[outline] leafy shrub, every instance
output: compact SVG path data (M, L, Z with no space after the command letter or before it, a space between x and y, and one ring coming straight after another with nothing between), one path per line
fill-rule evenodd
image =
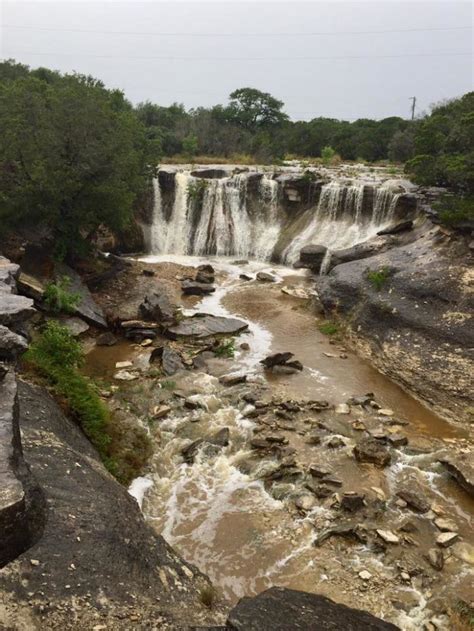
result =
M335 150L330 146L326 146L322 148L321 152L321 156L323 163L325 166L329 166L332 162L336 154Z
M322 334L330 336L336 335L340 331L339 326L337 323L331 322L325 322L321 324L320 324L318 328Z
M177 385L175 381L171 380L164 380L160 382L160 384L161 388L169 390L175 390Z
M71 279L67 276L63 276L55 282L57 283L51 282L46 285L44 296L44 300L46 305L49 310L56 314L63 312L69 314L74 313L75 309L81 301L81 295L78 293L68 291L71 284Z
M446 195L433 205L434 209L438 212L438 216L441 222L449 226L457 227L464 222L474 222L474 196L462 196Z
M32 343L25 356L47 379L59 395L65 398L72 412L76 417L85 433L103 457L107 456L106 448L110 441L110 437L106 433L109 415L106 407L100 398L94 385L91 380L79 373L78 369L83 363L83 352L80 344L72 335L67 328L54 321L49 321L38 339Z
M233 339L229 339L231 340L226 340L222 341L216 349L214 349L214 353L219 357L228 358L233 358L235 354L235 343Z
M369 281L372 285L376 291L381 291L388 279L390 275L390 270L387 268L382 268L376 271L374 270L367 270L367 277Z
M209 585L202 588L199 595L200 600L207 608L212 608L216 597L216 591L214 587Z

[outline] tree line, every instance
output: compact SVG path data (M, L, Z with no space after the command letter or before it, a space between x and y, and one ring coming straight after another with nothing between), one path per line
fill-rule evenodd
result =
M300 157L340 156L342 160L388 160L407 163L408 172L419 183L451 187L463 197L472 193L474 174L474 93L435 107L430 115L413 122L395 116L381 120L362 119L352 122L320 117L307 121L291 122L284 111L284 104L271 95L252 88L241 88L231 93L228 104L187 110L180 103L165 107L148 102L133 106L120 90L109 90L96 78L79 74L62 74L45 68L33 69L13 61L0 62L0 232L28 225L41 226L53 236L56 257L63 258L86 249L92 235L103 225L115 230L123 229L131 219L136 202L147 189L161 158L182 155L191 161L199 154L217 158L250 157L257 162L277 163L290 154Z

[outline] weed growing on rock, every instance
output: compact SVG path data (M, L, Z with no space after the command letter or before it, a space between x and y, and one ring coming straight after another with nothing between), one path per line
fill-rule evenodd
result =
M172 380L164 380L160 382L160 384L161 388L169 390L174 390L176 387L176 382Z
M62 313L66 313L70 314L74 313L75 309L81 301L81 297L79 293L68 291L72 281L68 276L63 276L55 282L57 283L51 282L46 285L44 296L44 300L47 307L50 311L56 314Z
M199 598L202 603L208 608L212 608L216 597L216 591L213 586L209 585L202 588L199 594Z
M233 339L229 339L231 340L226 340L222 341L219 345L214 351L215 355L219 357L228 358L233 358L235 354L235 343Z
M388 268L382 268L376 271L374 270L367 270L367 277L369 281L372 285L376 291L381 291L390 276L390 272Z
M340 332L340 328L338 324L334 322L323 322L325 323L321 323L318 327L321 333L325 334L323 335L333 336L339 333Z

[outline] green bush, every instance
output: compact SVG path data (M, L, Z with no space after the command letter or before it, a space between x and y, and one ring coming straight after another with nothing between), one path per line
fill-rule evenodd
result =
M474 222L474 196L463 196L445 195L437 202L432 207L438 212L438 216L442 223L446 225L456 227L465 222Z
M207 189L208 183L205 179L195 179L197 180L192 180L188 183L187 192L188 198L194 201L202 200L205 190Z
M68 291L71 284L71 279L67 276L63 276L55 282L57 283L51 282L46 285L44 296L44 300L46 305L49 310L56 314L63 313L61 312L70 314L74 313L75 309L81 301L81 295L78 293Z
M336 335L339 331L339 326L337 323L331 322L325 322L321 324L320 324L318 328L322 334L330 336Z
M83 352L80 344L72 335L67 328L54 321L49 321L38 339L32 343L24 358L34 365L53 387L57 394L64 398L83 430L106 462L108 457L107 447L110 442L110 437L107 433L107 425L109 418L108 409L100 398L93 382L81 374L78 370L83 363Z
M219 345L213 352L219 357L228 358L233 358L235 354L235 343L233 339L228 340L223 340Z
M330 146L326 146L322 148L321 153L321 158L325 166L329 166L332 162L336 155L336 151Z
M369 281L372 285L376 291L381 291L388 279L390 275L390 270L387 268L382 268L376 271L374 270L367 270L367 277Z

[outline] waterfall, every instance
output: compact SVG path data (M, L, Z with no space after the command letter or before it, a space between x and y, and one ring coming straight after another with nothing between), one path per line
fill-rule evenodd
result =
M148 249L154 254L203 255L231 256L269 260L274 256L286 263L293 264L298 260L301 248L308 244L324 245L332 250L347 248L373 237L376 232L393 220L400 193L395 194L389 185L375 188L371 207L364 202L367 183L333 181L319 186L319 200L316 206L309 200L304 208L293 211L285 206L284 187L271 173L253 173L255 179L249 180L253 172L232 173L220 178L195 177L187 170L176 170L174 177L174 194L165 207L171 209L168 221L163 211L163 193L158 178L154 182L153 224L146 233ZM328 267L330 261L329 254L323 266ZM283 244L275 250L277 243Z

